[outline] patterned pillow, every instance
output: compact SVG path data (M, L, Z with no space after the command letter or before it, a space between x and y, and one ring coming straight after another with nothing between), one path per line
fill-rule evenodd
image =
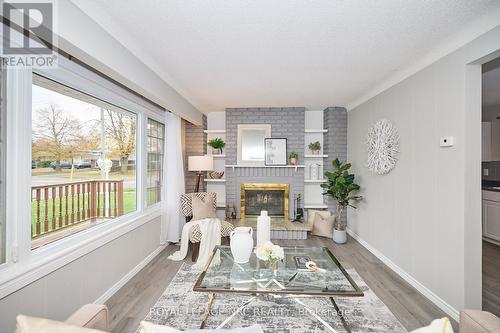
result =
M217 218L216 211L213 204L213 200L211 196L206 196L205 200L194 195L192 202L193 219L194 221L203 219L208 218Z
M214 209L216 209L216 193L214 192L197 192L193 193L190 193L182 194L180 198L181 209L182 213L185 217L191 217L193 216L192 207L192 201L193 197L197 197L203 199L203 200L208 196L212 197L213 201Z

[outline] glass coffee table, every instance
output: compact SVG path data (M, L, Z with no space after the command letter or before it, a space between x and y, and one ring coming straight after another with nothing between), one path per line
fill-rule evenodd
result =
M248 263L242 264L235 263L229 246L217 246L195 284L193 291L210 293L209 301L201 327L205 326L216 293L240 293L252 295L247 302L241 305L233 314L220 324L218 328L224 327L232 318L257 297L289 297L297 303L305 307L306 311L318 320L330 331L336 332L329 324L310 309L299 299L303 297L328 297L338 314L346 330L350 332L349 327L338 306L332 296L351 297L360 297L364 294L327 247L309 247L283 246L285 257L274 270L267 263L260 261L253 252ZM306 261L313 261L319 269L315 271L311 271L304 266Z

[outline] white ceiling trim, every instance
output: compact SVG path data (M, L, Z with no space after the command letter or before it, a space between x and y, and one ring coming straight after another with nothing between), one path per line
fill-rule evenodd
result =
M435 48L429 52L423 57L412 65L390 77L353 101L346 105L347 112L352 110L383 92L408 78L444 57L452 53L482 35L500 25L500 8L478 19L473 22L467 27L459 31L445 43Z

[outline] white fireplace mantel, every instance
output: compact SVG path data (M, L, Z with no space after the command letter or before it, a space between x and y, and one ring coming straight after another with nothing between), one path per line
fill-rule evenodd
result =
M232 164L228 165L225 165L226 168L229 167L233 169L233 172L235 168L291 168L295 169L296 172L298 168L305 168L305 165L293 165L279 166L275 166L255 165L241 165L237 164L233 165Z

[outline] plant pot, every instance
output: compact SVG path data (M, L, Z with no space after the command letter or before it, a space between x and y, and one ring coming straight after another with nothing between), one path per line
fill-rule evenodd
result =
M320 150L313 150L311 151L313 155L319 155L320 154Z
M212 148L212 155L220 155L220 150L217 148Z
M290 158L290 164L293 165L297 165L297 159L295 158Z
M338 230L334 229L333 232L333 241L338 244L343 244L347 242L347 234L346 230Z

